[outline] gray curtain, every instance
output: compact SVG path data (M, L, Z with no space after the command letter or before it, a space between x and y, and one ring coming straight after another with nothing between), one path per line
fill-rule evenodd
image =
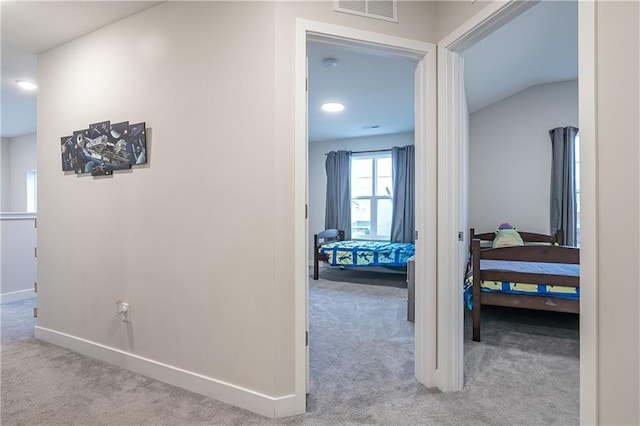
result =
M415 238L415 161L414 146L410 145L403 147L393 147L392 152L392 169L393 201L391 233L391 242L414 242Z
M351 240L351 206L350 183L350 169L351 155L349 151L333 151L328 153L325 163L325 167L327 178L326 206L325 219L325 229L337 229L345 231L345 240Z
M576 185L575 176L575 139L578 132L577 128L569 126L556 128L549 131L552 147L551 193L550 206L550 232L553 236L559 228L563 231L564 245L575 246L577 238L577 231L576 227L577 221Z

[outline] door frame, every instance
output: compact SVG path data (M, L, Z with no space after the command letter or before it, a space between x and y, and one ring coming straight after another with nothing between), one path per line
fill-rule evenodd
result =
M294 367L295 411L302 414L306 409L307 367L306 346L306 333L308 329L309 242L308 221L306 214L308 180L306 66L306 43L309 36L333 39L340 43L346 43L415 58L417 62L415 95L416 111L415 136L416 164L424 167L416 167L416 228L419 237L416 241L416 252L424 261L415 263L416 282L415 353L415 374L418 381L428 387L437 386L436 356L437 348L435 315L437 311L436 292L436 236L437 223L436 200L436 169L437 165L436 130L436 46L430 43L362 30L298 18L296 19L294 60L295 64L295 95L294 210L294 280L295 284L294 297L294 340L295 350Z
M438 267L438 304L442 309L438 312L439 330L446 333L439 338L440 352L451 365L443 366L443 372L449 375L443 380L446 390L454 390L462 386L463 352L463 307L458 286L440 286L451 282L462 283L462 269L458 267L462 256L466 253L468 241L467 226L464 220L466 212L464 163L467 141L464 136L465 113L463 51L539 2L538 0L524 2L495 0L438 43L438 182L439 224ZM597 300L597 231L596 138L597 132L596 95L596 26L595 1L578 1L579 19L579 120L581 151L581 246L580 355L580 424L596 424L598 416L597 403L597 321L598 317ZM456 232L463 232L465 236L463 244L452 244Z

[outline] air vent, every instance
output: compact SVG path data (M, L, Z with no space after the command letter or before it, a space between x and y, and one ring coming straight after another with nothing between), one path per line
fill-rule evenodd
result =
M398 22L398 5L397 0L335 0L334 7L335 11L389 21Z

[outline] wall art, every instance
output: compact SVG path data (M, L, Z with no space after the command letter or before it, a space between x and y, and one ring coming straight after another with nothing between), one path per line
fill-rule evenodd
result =
M132 124L128 122L121 122L112 124L108 121L91 124L87 129L74 131L72 135L61 137L62 171L73 171L77 174L89 173L93 176L109 175L113 174L113 170L127 169L136 164L143 164L147 162L146 131L144 122Z

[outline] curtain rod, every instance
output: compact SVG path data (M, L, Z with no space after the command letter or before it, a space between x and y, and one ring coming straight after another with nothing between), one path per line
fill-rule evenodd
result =
M369 153L386 152L390 152L392 151L392 147L388 149L369 150L359 151L349 151L349 153L354 154ZM327 155L330 153L326 153L323 155Z

